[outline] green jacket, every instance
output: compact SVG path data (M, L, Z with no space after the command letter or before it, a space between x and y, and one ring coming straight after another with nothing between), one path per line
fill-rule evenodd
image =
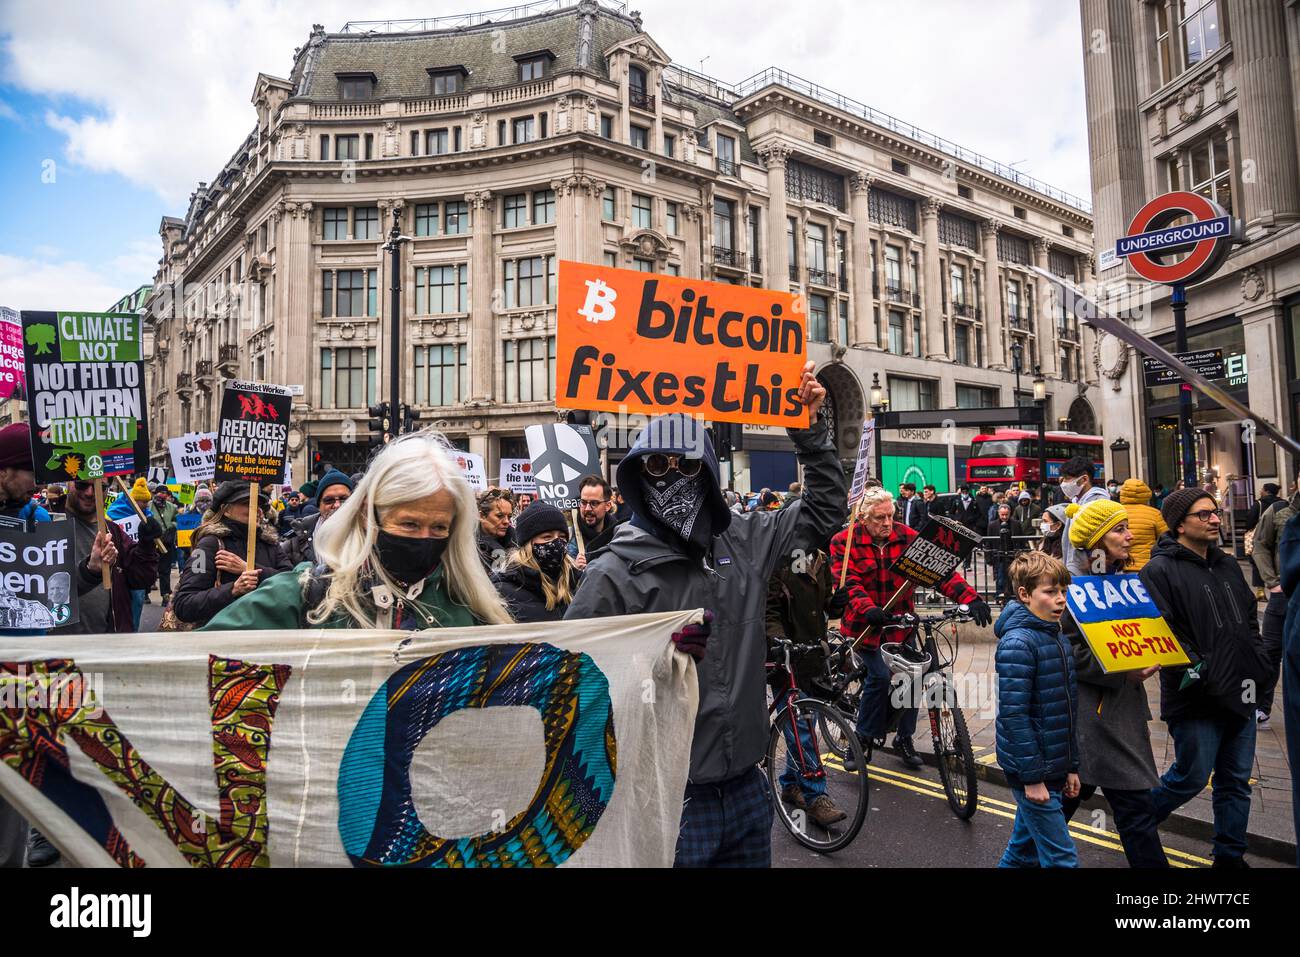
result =
M199 630L294 630L304 628L350 629L364 627L343 614L338 614L318 626L303 624L304 591L301 579L302 573L311 569L311 563L303 562L289 572L275 575L221 611ZM425 582L419 601L427 613L432 612L435 621L427 624L417 612L408 611L419 623L419 627L468 627L479 623L468 608L455 602L450 595L443 580L443 569L441 565ZM410 627L409 616L399 627Z
M1290 519L1300 511L1300 492L1287 503L1279 503L1261 515L1254 530L1253 549L1252 556L1256 567L1264 581L1266 588L1271 589L1280 585L1280 565L1277 552L1283 529Z
M175 529L175 521L178 510L177 506L169 501L161 504L154 500L150 505L155 515L161 523L164 534Z

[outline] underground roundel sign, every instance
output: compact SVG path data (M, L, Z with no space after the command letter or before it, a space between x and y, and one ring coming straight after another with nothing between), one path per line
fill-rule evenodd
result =
M1218 269L1240 234L1236 222L1222 207L1197 193L1177 191L1164 194L1148 202L1133 219L1126 234L1116 242L1116 255L1127 258L1139 275L1153 282L1165 284L1190 284L1208 276Z

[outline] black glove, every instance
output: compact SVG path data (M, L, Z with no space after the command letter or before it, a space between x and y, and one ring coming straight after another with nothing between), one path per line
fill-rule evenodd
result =
M827 605L827 613L830 619L836 619L841 618L849 600L849 589L847 585L836 590L832 595Z
M981 598L977 598L968 605L972 619L977 626L984 627L990 625L993 620L992 612L988 603Z
M138 528L138 538L140 542L148 542L159 539L163 536L163 529L161 524L155 516L146 516L140 524Z
M867 625L874 630L879 630L886 622L888 617L885 611L878 606L874 606L868 610L865 616Z

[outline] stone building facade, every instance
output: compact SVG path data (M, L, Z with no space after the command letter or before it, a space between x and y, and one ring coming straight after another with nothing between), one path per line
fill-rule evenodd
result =
M801 79L772 69L733 86L679 67L624 7L584 1L493 22L350 24L337 34L314 28L287 78L259 74L251 97L258 122L215 181L196 189L185 217L162 219L163 256L148 311L158 342L150 381L155 438L214 427L222 377L287 383L296 392L292 443L295 476L307 474L313 452L341 466L359 466L366 453L366 405L386 398L389 257L382 247L395 210L408 241L402 248L403 397L463 448L483 454L492 476L501 457L524 456L523 427L554 418L555 280L559 261L569 259L806 293L811 355L832 395L843 457L852 460L873 377L887 388L892 409L1013 405L1012 344L1021 344L1021 398L1030 395L1035 366L1047 376L1052 417L1092 428L1093 343L1027 268L1038 264L1080 282L1092 273L1089 204ZM793 456L786 437L748 428L729 477L740 490L793 477ZM970 433L936 433L886 447L886 452L942 459L941 488L961 466ZM614 431L611 458L627 439Z
M1127 287L1145 307L1133 317L1143 332L1173 350L1173 322L1167 287L1146 285L1112 251L1143 203L1169 190L1190 189L1213 199L1242 221L1245 236L1216 275L1187 290L1189 349L1223 348L1226 364L1226 386L1235 397L1294 436L1300 425L1300 149L1296 133L1300 110L1300 4L1291 0L1081 0L1099 282L1105 290ZM1181 476L1175 386L1145 387L1141 358L1111 337L1102 337L1095 356L1108 438L1122 438L1131 445L1131 471L1169 488ZM1269 480L1290 482L1297 469L1266 440L1253 441L1253 428L1200 395L1193 420L1199 477L1213 476L1224 493L1235 478L1238 504L1245 489Z

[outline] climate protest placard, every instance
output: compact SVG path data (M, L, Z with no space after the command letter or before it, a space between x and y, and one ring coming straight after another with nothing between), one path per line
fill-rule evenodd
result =
M281 484L285 474L289 422L292 399L289 388L283 386L231 380L226 386L222 400L214 473L215 482L236 481Z
M500 485L515 494L527 494L536 495L537 491L531 463L529 459L501 458Z
M169 439L168 444L174 477L182 484L195 484L213 479L215 471L217 432L204 432L202 433L189 433L178 438Z
M716 421L806 428L809 416L798 395L806 353L806 316L802 298L791 293L563 261L558 280L556 405L567 408L653 414L681 412Z
M24 353L22 343L22 330L19 313L9 307L0 307L0 402L12 397L25 398L24 381Z
M134 314L21 312L29 414L35 425L31 433L37 482L82 480L141 472L148 461L147 409L141 346L141 320Z
M0 543L0 634L24 629L47 630L77 622L79 618L76 587L77 561L74 548L74 522L36 522L30 531L6 528Z
M298 629L291 615L275 631L195 632L179 643L173 633L8 637L0 666L0 796L51 840L73 867L634 867L671 867L677 844L699 694L696 667L669 639L702 612L685 611L569 621L404 631Z
M960 523L943 516L931 515L917 535L891 567L892 571L927 588L933 588L946 581L970 555L981 540L977 534Z
M1106 673L1144 669L1156 664L1167 666L1188 665L1190 661L1136 573L1101 576L1074 576L1067 590L1068 607L1098 661Z

